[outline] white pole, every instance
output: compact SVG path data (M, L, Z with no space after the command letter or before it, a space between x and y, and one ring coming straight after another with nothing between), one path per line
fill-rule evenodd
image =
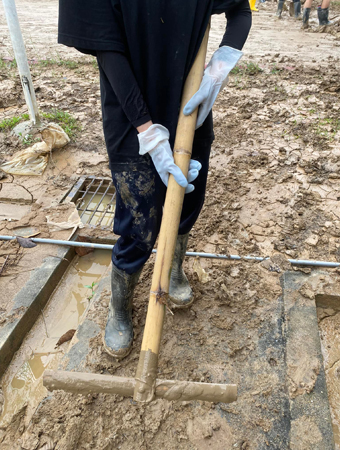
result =
M74 247L78 247L107 250L112 250L114 246L107 244L100 244L88 242L69 241L37 238L30 238L30 241L37 243L59 245ZM268 256L264 257L249 256L227 255L199 252L186 252L185 256L208 258L213 259L244 261L255 261L259 262L270 259ZM340 262L335 262L312 260L303 260L287 259L292 265L303 266L323 267L328 268L340 268ZM0 241L2 240L6 241L15 240L18 236L12 236L0 235ZM151 252L158 253L155 249Z
M8 25L14 53L17 64L25 98L29 113L33 126L40 126L40 120L36 98L30 72L24 43L21 31L16 8L15 0L3 0L4 9Z

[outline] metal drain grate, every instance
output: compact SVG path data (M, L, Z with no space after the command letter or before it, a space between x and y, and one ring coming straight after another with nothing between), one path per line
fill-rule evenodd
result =
M91 176L81 177L80 178L67 195L64 200L71 201L75 204L83 223L93 227L99 227L103 229L112 229L115 209L115 198L116 194L114 186L111 179Z

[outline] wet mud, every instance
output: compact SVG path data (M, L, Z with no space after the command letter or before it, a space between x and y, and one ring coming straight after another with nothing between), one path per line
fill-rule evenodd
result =
M49 437L57 450L92 449L144 450L154 448L193 450L200 449L233 450L290 449L287 401L289 385L282 374L284 362L280 296L282 292L280 277L289 268L288 258L340 261L340 112L339 37L337 32L301 32L301 23L284 14L282 22L275 19L276 2L259 4L260 13L253 15L253 27L242 59L231 75L228 86L218 98L214 107L215 139L212 150L205 206L190 236L188 250L273 257L273 264L201 260L199 272L191 259L185 260L185 269L194 292L195 300L191 308L166 313L157 379L238 384L238 400L232 404L157 400L147 406L126 398L104 394L77 395L59 391L49 394L37 387L33 401L20 400L11 412L5 402L6 423L0 424L0 448L6 450L16 448L35 450L43 447ZM8 234L30 226L43 237L69 238L69 232L51 232L47 225L45 208L54 208L80 175L110 176L100 118L98 72L94 61L71 50L59 48L55 42L57 1L19 0L16 5L26 9L19 12L30 61L33 79L40 108L44 113L54 108L70 112L81 123L82 131L66 148L55 151L43 176L15 178L33 195L33 203L22 218L5 216L0 222L0 233ZM63 353L51 353L60 335L78 325L74 321L87 307L81 300L86 292L68 309L66 318L52 317L59 332L48 329L54 339L47 340L42 317L35 328L46 343L35 346L36 337L27 339L1 383L5 391L19 394L27 385L40 387L41 371L56 368ZM154 260L152 255L143 272L134 298L133 315L135 338L132 353L119 363L104 352L101 336L90 338L85 370L100 374L135 377L142 339ZM53 248L24 249L19 264L0 277L0 289L7 297L0 299L0 319L5 318L13 296L27 281L30 271L40 265L45 256L53 254ZM336 432L339 418L337 379L337 312L322 319L320 324L330 399ZM26 109L16 71L7 63L0 67L0 120L25 113ZM292 436L305 438L291 445L300 450L322 448L322 437L316 424L306 416L302 421L292 423ZM110 292L103 292L94 309L86 312L100 330L105 328ZM0 133L0 159L6 160L22 148L22 143L6 131ZM226 25L222 15L213 18L209 54L218 47ZM0 58L11 58L8 35L4 32ZM42 60L55 58L59 50L61 64L37 64ZM81 232L97 238L103 236L103 230L85 230ZM313 287L305 286L303 292L307 299L313 298ZM7 247L0 245L0 268L6 256ZM0 31L5 30L4 20L0 4ZM340 274L330 269L330 276L337 280ZM10 178L1 180L2 185L12 182ZM305 363L302 354L296 365ZM62 290L67 296L69 289L66 285ZM31 33L35 27L42 32ZM83 281L90 285L93 278ZM196 275L205 272L205 278Z

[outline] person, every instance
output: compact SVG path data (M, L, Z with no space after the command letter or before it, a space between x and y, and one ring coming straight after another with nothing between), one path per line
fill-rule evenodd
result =
M296 20L301 18L301 1L299 0L293 0L294 11L293 14ZM285 2L285 0L279 0L278 2L278 6L276 14L280 20L282 18L282 14L283 6Z
M329 12L330 0L322 0L322 2L320 6L318 6L317 11L319 23L319 26L327 26L332 24L332 22L330 22L328 18L329 16ZM303 19L303 28L306 29L309 27L309 20L312 3L313 0L306 0L304 4L303 16L302 21Z
M99 68L103 125L104 134L112 177L116 192L116 205L114 223L114 233L119 236L112 253L111 297L107 322L103 338L105 350L117 359L123 358L130 352L133 340L132 299L142 268L152 252L160 227L169 173L186 190L176 246L169 291L170 300L180 307L187 307L193 302L193 294L182 266L190 231L198 217L204 201L211 145L214 139L212 114L211 109L218 93L225 85L229 73L242 55L241 50L247 38L251 25L251 13L248 0L111 0L97 2L91 0L59 0L58 42L96 56ZM185 107L184 113L188 115L199 107L191 161L187 179L175 163L172 152L184 83L201 43L211 15L225 13L227 25L220 47L215 51L207 67L199 90Z
M249 0L249 3L251 11L257 12L259 11L256 7L256 0Z
M333 24L328 19L329 14L329 10L330 0L322 0L322 3L317 9L318 18L319 22L319 26L327 26ZM307 29L309 26L309 18L312 4L313 0L306 0L304 4L304 8L302 18L303 23L302 28ZM293 0L294 10L293 14L296 19L301 19L301 4L300 0ZM281 18L283 7L285 0L279 0L276 15Z

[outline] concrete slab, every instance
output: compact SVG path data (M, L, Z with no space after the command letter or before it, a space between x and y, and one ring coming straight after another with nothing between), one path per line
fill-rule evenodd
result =
M15 204L7 203L2 203L0 200L0 221L2 220L6 220L10 221L15 220L19 220L23 217L30 212L31 207L28 205Z
M31 205L33 202L33 198L25 188L18 184L14 183L3 183L2 188L0 194L0 202L9 203L22 204L26 204Z

